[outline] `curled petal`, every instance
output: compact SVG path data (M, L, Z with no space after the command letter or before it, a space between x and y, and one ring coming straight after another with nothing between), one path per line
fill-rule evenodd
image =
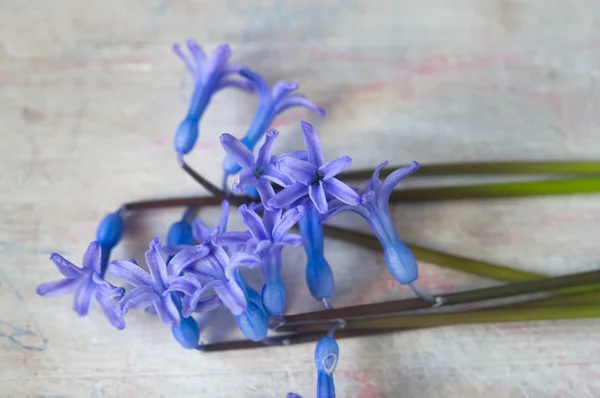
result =
M317 178L317 167L309 162L290 157L281 160L277 165L277 166L282 173L288 176L291 180L303 183L305 185L311 185Z
M409 165L401 168L394 171L384 180L379 193L377 201L379 207L383 208L388 205L389 198L396 185L402 180L414 172L418 169L419 165L415 160Z
M308 161L308 154L306 150L297 150L289 152L275 155L273 155L271 159L271 163L275 164L279 163L282 159L289 157L293 157L302 160Z
M253 169L243 169L236 179L232 185L232 192L236 193L240 193L242 190L248 186L257 186L258 180L255 175Z
M277 130L271 129L265 133L265 137L263 143L259 148L257 152L256 159L256 166L262 169L266 167L269 163L271 156L278 134L279 134Z
M227 200L223 200L221 204L222 210L218 226L218 233L222 233L226 232L229 214L230 206L229 202Z
M308 123L303 121L301 123L306 149L307 149L308 159L309 162L317 167L321 167L324 163L324 159L323 152L318 136L312 125Z
M319 169L323 175L323 180L328 180L334 177L341 172L351 166L352 160L349 156L343 156L332 161L326 164Z
M198 243L202 243L206 242L210 240L210 229L204 224L200 218L198 218L193 221L192 226L192 233L194 238Z
M284 236L286 232L294 226L300 219L304 214L304 206L297 206L297 207L287 210L282 216L273 229L272 235L273 241L277 242Z
M381 187L382 183L380 180L380 174L382 170L386 167L387 167L388 163L389 162L385 161L379 165L374 171L373 175L370 181L367 181L367 189L378 191Z
M320 116L325 116L325 111L306 98L304 95L298 94L294 94L296 95L291 95L283 99L275 106L274 110L276 114L280 114L290 108L295 107L303 107L308 109Z
M246 243L253 235L249 232L230 231L219 235L215 239L215 244L220 245L242 245Z
M169 274L173 276L179 275L184 269L192 264L197 262L205 257L209 254L210 250L206 245L196 245L198 246L189 247L181 251L174 256L169 263L168 268Z
M243 252L240 252L233 255L230 261L230 263L225 270L225 274L228 280L235 280L235 273L239 267L253 268L261 265L261 263L259 258L255 255L248 254Z
M120 314L120 310L117 309L110 299L107 296L99 295L96 298L100 306L106 317L112 325L116 328L120 330L124 329L125 325L122 315Z
M290 177L280 171L277 166L273 164L269 164L261 177L259 181L268 181L276 184L282 187L286 187L294 183ZM260 193L260 187L256 187L259 189Z
M297 83L293 82L279 81L273 86L271 95L272 95L274 102L277 102L285 96L290 93L298 89L299 87Z
M358 205L354 206L343 203L344 202L339 202L334 202L326 214L322 215L321 219L321 223L324 223L340 212L349 211L355 212L369 222L371 217L371 215L367 208L362 205Z
M163 296L167 296L171 293L177 291L182 293L186 295L194 295L198 290L202 288L202 284L199 279L194 275L187 274L176 277L170 280L168 289L163 292Z
M180 322L180 317L179 312L176 306L170 297L163 300L158 300L154 302L154 306L156 310L158 316L161 321L166 325L172 328L178 327Z
M130 261L112 261L109 265L109 271L113 276L137 287L138 286L151 285L153 281L150 275L136 264Z
M241 76L246 78L253 82L258 89L261 103L267 101L271 101L271 94L268 82L259 74L250 70L251 69L244 68L239 72Z
M153 305L156 301L160 301L161 297L149 286L140 286L128 291L118 303L124 316L130 309L135 308L146 308Z
M161 249L160 238L156 237L150 243L150 249L145 252L145 259L151 274L155 282L159 284L164 288L168 277L167 266L162 254Z
M99 242L93 240L89 245L84 254L82 264L84 268L92 269L99 274L101 271L101 247Z
M161 249L164 254L171 256L173 256L177 254L183 250L188 248L191 246L186 244L181 244L183 245L175 245L163 246Z
M305 243L304 239L299 235L295 234L287 234L282 236L279 240L280 243L291 246L298 247L304 245Z
M91 281L91 275L84 278L80 282L75 291L73 304L73 308L78 315L82 317L88 315L92 305L96 294L96 289L95 284Z
M82 274L82 270L60 255L56 253L52 253L50 259L55 265L61 274L67 278L77 278Z
M270 238L269 233L265 229L262 219L253 211L249 209L246 205L239 206L239 212L242 218L242 221L247 228L249 229L253 236L261 240Z
M324 181L319 181L319 184L313 184L308 187L309 196L316 209L322 214L326 213L328 209L328 205L323 185Z
M324 181L322 181L324 189L331 195L337 199L347 204L352 205L358 205L360 202L360 197L357 192L336 178L334 178Z
M254 165L254 157L250 149L234 136L227 133L221 134L220 140L221 144L225 150L238 164L244 168L252 168Z
M235 281L231 280L225 284L220 286L215 287L215 292L224 304L230 311L234 316L240 315L246 311L247 305L247 300L244 292L242 289Z
M54 297L62 296L68 294L72 293L77 288L79 280L75 278L67 278L59 280L50 282L43 283L36 287L36 293L41 296Z
M299 182L295 182L295 183L289 186L278 193L268 201L267 206L270 208L279 209L289 205L303 196L307 193L307 186Z

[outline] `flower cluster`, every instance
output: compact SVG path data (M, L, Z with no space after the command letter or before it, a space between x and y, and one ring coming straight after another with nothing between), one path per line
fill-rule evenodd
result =
M271 88L263 77L247 69L228 62L231 54L228 46L220 46L209 57L190 39L187 44L190 56L185 56L177 44L174 49L194 76L196 84L188 115L179 127L175 137L175 152L180 157L190 152L197 138L199 121L213 93L226 86L247 90L255 86L259 91L260 104L253 122L242 140L226 133L219 138L227 155L224 165L224 190L230 175L237 175L230 190L234 193L249 192L256 194L256 202L237 208L246 231L226 231L230 209L228 201L222 201L222 213L218 224L210 227L194 215L197 209L191 207L170 227L164 247L159 237L153 238L144 256L148 272L134 260L109 261L110 253L122 238L125 224L122 210L109 214L100 224L95 241L91 243L84 255L82 268L78 268L58 254L53 254L51 259L65 279L38 285L37 293L44 296L57 296L74 292L74 309L81 317L88 314L95 299L113 326L124 329L123 317L133 308L144 309L170 328L174 337L186 349L202 349L200 334L194 315L223 306L227 308L246 337L254 341L268 341L270 320L282 321L286 306L286 288L281 277L282 267L286 265L282 255L284 247L303 247L307 257L306 281L312 296L331 309L335 289L332 269L325 258L323 222L341 211L352 210L365 218L384 248L386 261L391 274L402 284L409 284L417 279L417 266L413 255L396 233L388 208L389 196L396 185L418 167L416 162L391 174L382 182L378 176L385 163L378 168L364 190L356 191L336 177L351 165L352 159L346 155L327 162L316 130L307 122L301 124L306 149L279 154L272 154L279 132L267 129L277 115L293 106L305 107L320 115L324 112L299 94L290 94L299 87L294 83L279 82ZM334 328L317 345L315 360L318 372L318 397L335 397L333 375L340 349L333 337ZM258 292L248 283L243 274L251 269L261 270L264 284ZM127 290L105 281L106 272L129 285ZM297 224L301 235L288 232ZM242 79L230 79L231 74L238 74Z

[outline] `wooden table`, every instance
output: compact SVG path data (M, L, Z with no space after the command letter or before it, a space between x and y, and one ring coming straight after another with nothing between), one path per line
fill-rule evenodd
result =
M385 159L400 163L415 159L423 163L486 160L556 159L598 159L600 110L600 8L595 1L429 1L357 0L255 1L158 1L46 2L35 0L0 4L0 397L284 397L288 390L314 397L313 345L205 355L181 349L164 326L144 313L130 313L125 331L113 330L96 307L91 317L80 319L71 309L71 298L39 298L33 290L39 283L59 277L47 256L54 250L78 262L101 217L127 200L206 193L177 167L171 141L175 127L185 112L192 84L181 62L171 53L170 44L192 36L208 49L230 42L236 60L264 74L272 83L280 79L296 80L305 94L329 111L324 120L298 109L277 120L280 151L301 147L300 119L315 123L329 158L350 154L356 167L370 167ZM499 397L600 397L600 320L451 327L340 341L341 357L335 377L339 397ZM394 210L398 227L405 240L454 253L553 275L596 268L600 259L600 197L572 197L405 205ZM411 292L390 280L379 254L328 241L326 254L336 273L336 306L411 296ZM214 182L220 181L222 154L217 138L224 131L242 135L253 115L257 98L228 90L216 96L202 123L200 141L188 161ZM164 234L180 210L138 213L128 218L128 232L113 258L141 257L149 239ZM290 313L319 308L309 297L303 277L304 255L299 249L287 251L284 278L290 288ZM422 263L422 286L443 292L495 284ZM204 317L203 342L235 336L233 321L224 310ZM340 222L362 229L367 228L360 219L345 215ZM217 209L201 213L208 222L217 221Z

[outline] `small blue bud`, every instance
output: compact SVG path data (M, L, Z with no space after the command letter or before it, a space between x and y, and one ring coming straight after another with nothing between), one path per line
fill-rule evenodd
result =
M180 326L172 329L173 336L174 336L181 346L187 349L193 349L197 347L200 335L200 331L196 322L193 317L184 318L182 317L180 322Z
M248 185L244 190L245 194L249 197L255 199L261 198L260 197L260 195L257 189L254 187L250 185Z
M402 284L410 284L418 279L418 264L412 252L403 242L398 239L394 239L392 243L384 244L384 254L387 266L389 271L396 280Z
M319 371L317 381L317 391L316 398L335 398L336 396L334 382L332 375L330 375L323 371Z
M251 301L248 301L247 310L242 314L235 317L236 322L238 326L244 334L245 336L254 341L261 341L266 337L268 330L268 321L264 314L258 306Z
M107 215L106 215L99 225L96 234L96 239L105 250L111 250L119 243L124 231L124 222L118 211Z
M182 220L177 222L173 223L168 232L167 241L167 245L171 246L184 245L192 245L194 242L191 225L185 220Z
M176 152L183 155L188 154L193 148L197 140L199 134L198 127L199 120L189 116L181 122L175 134L174 141L174 147Z
M278 315L282 314L285 308L286 304L286 290L285 286L279 278L267 281L263 287L262 292L262 302L266 310L272 315Z
M313 256L308 258L308 261L306 269L306 281L312 296L317 300L328 299L333 296L335 287L333 274L331 268L323 256Z

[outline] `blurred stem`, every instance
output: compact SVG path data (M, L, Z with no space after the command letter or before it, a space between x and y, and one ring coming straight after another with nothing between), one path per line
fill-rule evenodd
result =
M577 194L587 194L600 192L600 178L593 178L562 179L545 181L499 183L482 185L418 188L404 189L393 191L390 198L390 203L440 201L466 199L490 199L520 197Z
M444 267L480 276L507 282L522 282L542 279L547 278L547 276L527 271L515 269L505 266L467 258L446 253L414 245L408 244L413 253L418 260ZM357 231L353 231L338 227L326 225L324 231L326 235L335 238L363 247L379 251L383 250L377 238L373 235ZM600 285L588 285L564 289L557 292L562 294L580 292L600 289Z
M541 175L545 174L560 175L576 175L580 174L593 175L595 174L600 175L600 162L590 161L559 161L555 162L488 162L437 164L429 164L420 165L419 169L415 172L414 176L448 176L481 175ZM338 178L344 180L366 180L371 178L375 169L360 169L345 172L338 175ZM382 170L380 176L383 178L387 177L390 173L403 166L389 166Z
M568 319L600 318L600 305L584 305L573 305L529 308L525 307L509 307L452 313L444 313L409 315L364 319L353 319L347 320L346 330L376 329L387 330L394 330L398 328L417 328L467 324L519 322ZM326 332L329 326L328 324L305 324L296 326L295 331L300 332L319 331Z

